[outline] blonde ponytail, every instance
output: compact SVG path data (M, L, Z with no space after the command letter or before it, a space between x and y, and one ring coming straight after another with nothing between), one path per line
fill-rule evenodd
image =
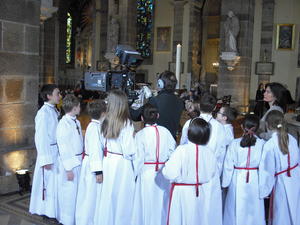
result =
M288 133L286 131L286 126L284 122L281 123L283 124L278 124L282 126L277 126L278 135L279 147L281 151L283 154L287 154L289 153L288 144L289 144Z
M275 130L277 131L278 135L278 141L279 147L282 153L284 154L288 154L289 152L288 146L289 142L288 134L286 130L286 125L284 119L284 114L277 110L272 110L274 111L269 112L266 118L267 124L269 129L274 131Z

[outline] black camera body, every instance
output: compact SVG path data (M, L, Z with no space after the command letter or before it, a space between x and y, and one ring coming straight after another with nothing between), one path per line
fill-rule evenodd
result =
M131 47L126 45L118 45L116 49L115 55L119 57L121 66L126 70L116 71L94 72L86 72L84 80L86 90L90 90L106 92L112 89L121 89L127 94L129 99L136 99L138 96L137 92L134 90L135 82L135 71L131 69L139 66L143 62L143 58L142 58L140 53L135 50Z
M106 92L112 89L121 89L127 94L129 98L135 98L134 89L135 72L131 71L108 71L106 72L86 72L85 75L85 89L90 90Z

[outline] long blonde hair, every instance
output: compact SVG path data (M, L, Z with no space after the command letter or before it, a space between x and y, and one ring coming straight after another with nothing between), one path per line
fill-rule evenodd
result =
M109 92L109 94L107 98L108 104L107 106L105 118L102 125L101 130L102 133L105 138L112 139L118 138L121 130L127 123L129 120L129 111L128 102L126 94L122 91L117 89Z
M288 154L289 152L288 146L289 142L288 134L286 130L286 125L284 119L284 114L277 110L272 110L274 111L269 112L266 118L266 121L269 129L272 130L276 130L278 133L279 148L283 154Z

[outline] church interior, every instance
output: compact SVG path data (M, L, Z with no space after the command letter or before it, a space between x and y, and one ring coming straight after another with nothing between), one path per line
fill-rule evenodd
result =
M36 154L34 142L34 118L38 109L38 95L41 85L55 83L62 90L73 90L83 88L84 75L88 72L105 72L117 69L114 65L116 46L121 45L129 46L141 54L143 61L135 70L135 82L140 83L147 83L151 89L155 89L158 75L167 69L177 74L179 92L194 89L197 84L220 99L230 95L230 104L242 113L250 113L254 108L257 88L260 83L278 82L283 84L290 92L297 105L300 98L300 0L135 0L0 0L0 180L0 225L29 225L52 224L37 216L30 215L28 211L29 193L19 193L22 180L16 178L16 173L26 169L32 175Z

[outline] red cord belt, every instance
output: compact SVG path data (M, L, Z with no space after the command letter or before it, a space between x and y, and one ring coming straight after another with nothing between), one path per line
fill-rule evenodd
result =
M173 194L173 193L175 186L195 186L196 188L196 194L197 198L199 196L199 192L198 187L200 185L202 185L202 183L191 184L181 183L172 183L170 193L169 203L168 210L167 225L169 225L170 210Z

